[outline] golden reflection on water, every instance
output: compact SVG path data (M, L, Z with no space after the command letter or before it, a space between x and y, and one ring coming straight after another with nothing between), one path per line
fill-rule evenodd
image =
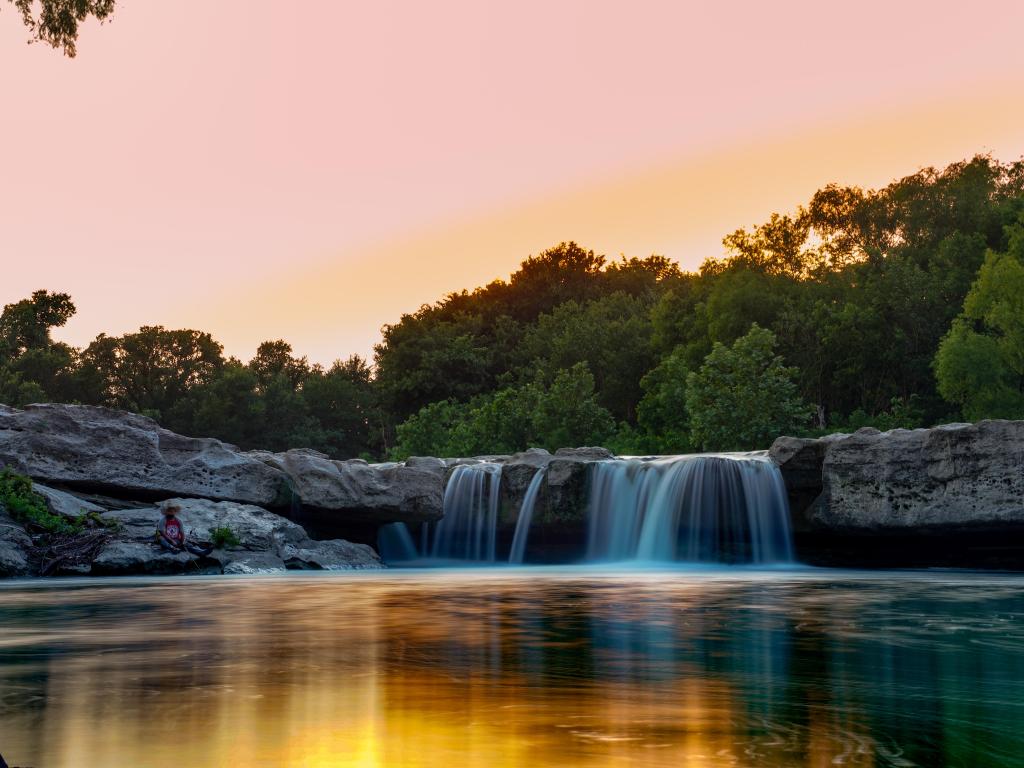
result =
M966 582L958 588L928 579L840 583L821 577L747 574L741 578L673 573L603 576L587 573L467 572L241 579L194 579L13 587L0 590L0 750L11 765L58 766L626 766L818 766L1001 765L1004 756L1024 753L1012 717L1024 714L1014 696L1024 693L1020 581Z

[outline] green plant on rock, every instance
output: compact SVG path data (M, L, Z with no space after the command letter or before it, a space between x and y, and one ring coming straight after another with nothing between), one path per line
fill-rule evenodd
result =
M69 534L76 533L81 529L78 525L50 512L45 498L33 490L31 479L5 468L0 473L0 503L14 519L29 528L33 528L49 534Z
M114 532L121 530L123 526L118 520L103 517L98 511L83 512L75 518L75 525L80 529L104 529Z
M221 549L238 546L241 542L237 534L229 526L219 526L210 531L211 542L216 549Z

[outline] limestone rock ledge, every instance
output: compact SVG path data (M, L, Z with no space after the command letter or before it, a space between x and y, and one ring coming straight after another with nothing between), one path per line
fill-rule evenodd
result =
M775 441L770 453L785 477L797 523L814 530L884 532L981 527L1024 526L1024 421L989 420L971 424L950 424L927 429L880 431L866 427L853 434L811 440L783 437ZM799 509L800 502L816 489L821 489L812 502Z
M230 502L218 502L202 499L173 499L182 509L180 517L189 536L208 541L214 528L227 527L239 538L239 544L223 549L215 549L208 557L200 558L164 551L154 544L154 528L161 512L154 507L106 512L102 518L115 524L117 533L93 561L91 574L107 574L199 572L250 573L282 572L286 570L351 570L381 568L380 558L370 546L340 540L312 541L301 526L262 508Z
M172 499L181 509L180 518L189 536L197 540L210 541L214 528L229 528L238 540L237 544L214 550L205 558L167 551L155 541L155 527L162 513L158 505L109 510L71 494L36 484L36 490L47 499L51 512L72 518L83 512L95 512L94 521L102 526L83 535L100 535L102 544L88 560L58 561L52 572L56 575L101 575L226 574L254 574L283 572L287 570L350 570L383 568L380 558L370 546L342 540L313 541L301 526L263 508L233 502L183 498ZM23 527L0 509L0 576L29 576L38 574L44 561L43 551Z
M216 439L185 437L164 429L147 417L101 407L59 404L40 404L20 410L0 405L0 464L45 484L110 492L131 498L159 499L174 496L190 496L275 507L287 498L287 478L280 472Z

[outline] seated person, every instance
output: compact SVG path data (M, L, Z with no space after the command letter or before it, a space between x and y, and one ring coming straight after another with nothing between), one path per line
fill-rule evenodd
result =
M163 516L156 526L157 537L161 546L174 552L186 551L192 554L203 556L208 555L212 550L213 546L204 546L198 543L188 540L182 522L177 516L180 511L180 507L172 502L163 506Z

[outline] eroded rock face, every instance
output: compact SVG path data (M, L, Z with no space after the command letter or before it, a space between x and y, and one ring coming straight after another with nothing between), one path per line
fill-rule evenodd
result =
M543 449L534 448L508 457L503 461L501 480L502 503L501 508L501 523L515 527L524 497L537 471L546 468L554 457L549 452ZM543 497L538 500L538 508L543 508L547 499Z
M804 530L812 526L809 516L811 507L821 496L823 489L823 468L826 450L830 444L848 437L847 434L838 433L820 438L800 438L785 436L775 439L769 451L769 456L779 468L783 477L789 498L790 508L794 530Z
M283 453L253 452L250 456L287 475L293 490L304 509L331 512L347 521L380 524L399 521L414 522L437 520L443 515L444 467L440 460L421 458L405 463L370 464L361 460L335 461L318 452L307 450L294 450Z
M1024 421L993 420L970 424L952 424L929 429L880 431L864 428L845 439L831 442L826 448L823 466L823 495L810 511L811 522L817 526L838 529L893 530L919 528L1024 524Z
M190 496L271 506L283 503L287 495L286 479L281 472L215 439L184 437L162 428L146 417L100 407L57 404L29 405L24 411L0 405L0 463L37 481L87 489L107 489L119 495L161 499L170 496Z
M106 512L102 518L116 524L115 536L94 559L91 573L106 575L177 573L223 573L246 574L280 572L290 569L350 570L382 567L379 557L369 546L343 541L312 541L301 526L274 513L256 506L199 499L173 499L181 508L180 518L189 537L209 541L214 528L229 527L239 540L238 545L216 550L206 557L195 557L162 549L155 541L155 529L162 513L157 506Z
M588 447L587 448L559 449L548 465L546 488L548 497L547 506L540 518L544 522L559 522L566 521L581 522L585 521L587 506L586 492L589 468L595 463L615 458L611 452L604 448Z
M31 562L31 555L33 548L32 540L21 525L12 519L0 504L0 577L12 577L29 575L32 569Z

